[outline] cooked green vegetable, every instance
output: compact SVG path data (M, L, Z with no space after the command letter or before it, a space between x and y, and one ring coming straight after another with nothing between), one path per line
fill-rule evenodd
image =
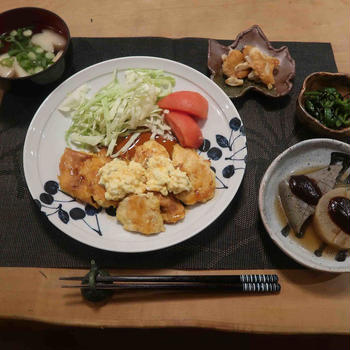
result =
M322 90L317 90L313 91L305 92L305 100L304 102L306 111L317 119L323 124L328 127L332 129L340 129L345 128L350 126L350 97L344 97L334 88L329 87Z

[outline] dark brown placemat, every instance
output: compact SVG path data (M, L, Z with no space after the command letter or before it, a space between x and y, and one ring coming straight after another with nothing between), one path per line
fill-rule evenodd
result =
M243 121L247 135L248 151L247 167L243 182L235 198L219 219L195 237L173 247L154 252L138 254L125 254L108 252L89 247L76 241L59 231L41 214L31 198L25 182L22 161L23 144L27 129L35 112L45 98L59 83L43 88L39 88L21 92L16 90L6 93L0 108L0 266L50 267L85 268L89 266L90 259L94 258L101 267L130 268L220 269L235 269L300 268L302 267L285 255L272 241L263 226L258 209L258 192L260 181L267 167L275 157L287 148L299 141L313 136L295 122L295 102L303 80L310 72L321 71L337 72L331 45L327 43L274 42L273 47L287 45L296 63L296 75L293 88L289 95L278 99L267 98L253 92L242 98L234 101ZM74 73L97 62L121 56L146 55L168 58L188 65L208 75L206 58L208 43L206 39L126 38L74 38L72 42L73 50L72 64L62 80Z

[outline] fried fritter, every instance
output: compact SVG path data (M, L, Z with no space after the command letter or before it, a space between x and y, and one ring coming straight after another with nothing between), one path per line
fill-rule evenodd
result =
M249 74L250 68L249 66L245 64L243 55L240 51L235 49L229 51L228 55L223 55L223 60L222 69L224 74L228 77L225 81L227 85L234 86L240 86L244 83L243 79Z
M280 63L278 59L274 57L266 55L259 50L258 48L247 45L243 50L243 54L250 67L252 68L254 72L267 87L271 90L275 82L274 75L274 71Z
M234 49L236 50L230 50L227 56L225 55L223 56L223 60L222 69L224 74L228 77L235 75L235 67L239 64L244 62L244 57L242 53L238 50Z
M165 223L175 223L181 220L185 217L185 209L181 202L172 195L164 196L160 194L155 192L154 195L159 199L160 205L160 209L162 217Z
M160 203L158 198L151 193L147 193L148 194L131 195L125 198L119 203L116 214L117 218L126 230L139 232L147 235L161 232L165 230L163 223L163 219L160 210Z
M192 190L179 193L175 197L182 201L185 205L191 205L200 202L206 202L214 197L216 185L214 172L210 168L210 161L204 159L197 154L195 150L181 147L177 143L174 147L172 158L174 166L185 172L188 176L192 185Z
M249 55L250 52L254 47L250 45L245 45L242 51L244 58Z
M156 141L152 140L150 140L135 148L135 154L133 160L140 163L144 165L145 161L149 158L157 155L169 158L169 156L168 152L165 147L160 144Z
M99 177L97 173L100 167L101 167L111 160L108 156L107 158L104 150L97 154L93 154L75 151L66 147L64 154L61 157L59 166L60 174L58 177L61 189L65 192L78 200L89 204L97 208L100 206L105 207L116 206L117 202L106 200L104 194L105 194L105 190L103 186L99 185Z

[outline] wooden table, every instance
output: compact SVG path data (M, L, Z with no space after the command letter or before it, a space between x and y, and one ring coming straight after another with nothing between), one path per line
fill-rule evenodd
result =
M83 301L78 292L62 290L57 277L67 275L81 275L83 271L75 270L27 268L0 268L0 319L35 320L52 324L115 327L202 327L249 332L284 333L320 333L347 334L350 329L350 291L349 274L331 274L308 270L272 270L252 271L252 273L279 273L283 288L279 296L256 296L246 297L212 294L191 295L146 293L117 296L106 305L99 307L89 305ZM236 0L141 0L97 1L93 0L53 1L1 0L0 12L16 7L27 6L43 7L53 11L65 19L73 36L103 37L160 36L176 38L183 37L209 37L221 39L233 39L237 33L255 24L259 24L269 39L279 41L304 41L331 42L339 71L349 71L349 44L348 17L350 6L349 0L338 1L320 0L308 1L302 0L286 1ZM132 273L175 274L185 274L189 271L132 271ZM222 274L237 273L241 271L208 271Z

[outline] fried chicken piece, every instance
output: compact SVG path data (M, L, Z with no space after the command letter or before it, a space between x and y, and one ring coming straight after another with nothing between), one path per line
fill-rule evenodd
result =
M181 220L185 217L185 209L181 202L172 195L164 196L159 193L154 193L155 196L159 199L160 205L160 209L162 217L165 223L175 223Z
M225 81L225 83L231 86L240 86L244 84L243 78L247 77L251 69L249 65L244 60L244 56L241 51L234 49L235 50L230 50L228 55L222 55L223 62L222 66L223 72L228 78Z
M131 231L139 232L147 235L161 232L165 230L162 216L160 210L160 203L158 198L151 193L144 194L132 195L125 198L119 203L116 214L117 218L126 230Z
M224 74L228 77L235 75L235 67L239 64L244 62L244 57L242 53L238 50L234 49L236 50L230 50L228 54L229 55L223 55L223 60L222 69Z
M60 187L63 191L75 198L77 198L84 202L88 203L95 206L96 205L93 201L91 195L89 191L88 185L85 177L80 174L80 170L86 160L92 159L93 155L81 152L79 152L66 148L60 160L59 168L60 170L60 175L58 176Z
M100 167L101 167L111 160L108 156L107 158L105 151L101 151L98 155L76 151L66 148L60 160L59 168L61 173L58 177L61 189L74 198L97 208L100 206L105 207L116 206L118 202L108 201L104 198L105 191L104 187L98 184L99 180L97 173Z
M107 163L111 161L111 158L106 156L106 150L102 150L94 157L85 161L82 167L81 166L80 174L86 178L89 184L89 190L91 191L91 195L93 199L98 205L102 207L107 208L111 206L117 206L117 201L106 200L105 195L106 190L103 186L99 184L100 177L98 174L99 169Z
M231 86L238 86L243 85L243 80L238 77L235 70L235 67L240 64L244 62L244 57L242 53L238 50L230 50L228 54L229 55L223 55L222 57L223 61L222 68L224 74L228 77L225 81L225 83Z
M169 158L169 156L168 152L165 147L160 144L156 141L152 140L149 140L144 143L136 148L135 153L133 160L140 163L144 165L146 160L151 157L156 155L161 156L168 158Z
M177 143L174 147L172 158L174 166L185 172L188 176L192 185L192 190L179 193L175 197L187 205L191 205L200 202L205 202L214 197L216 185L214 172L210 168L210 161L204 159L199 155L197 154L195 150L181 147Z
M245 59L254 72L260 79L268 88L268 89L272 89L275 83L274 74L275 67L276 69L279 64L279 60L271 56L266 55L257 48L248 45L243 48L243 54Z
M243 56L245 59L247 55L248 56L250 52L254 47L250 45L245 45L242 51Z

